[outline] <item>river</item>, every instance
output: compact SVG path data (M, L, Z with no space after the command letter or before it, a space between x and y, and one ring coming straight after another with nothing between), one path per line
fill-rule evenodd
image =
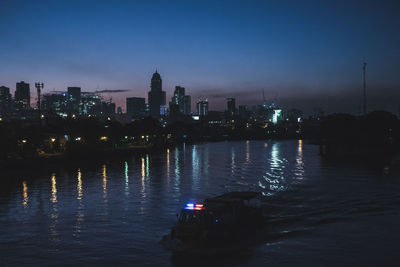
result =
M191 145L184 145L157 153L114 159L84 161L55 166L44 166L29 170L3 170L0 176L0 256L2 265L88 265L173 266L170 253L158 243L163 235L167 234L176 221L176 215L186 202L199 200L235 190L262 191L267 212L266 226L246 256L229 257L218 262L220 266L397 266L400 261L398 250L400 242L400 168L392 168L391 173L385 176L381 170L358 163L325 161L318 155L318 147L297 141L250 141L203 143ZM393 166L399 166L400 160L396 159Z

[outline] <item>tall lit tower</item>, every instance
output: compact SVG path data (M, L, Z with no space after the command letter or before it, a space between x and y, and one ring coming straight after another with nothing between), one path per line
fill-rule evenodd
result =
M365 57L363 60L363 114L366 115L367 113L367 105L366 101L367 103L366 96L366 69L367 63L365 61Z
M151 89L148 93L148 101L150 109L149 115L155 118L161 117L160 116L162 107L165 107L166 101L166 95L165 91L162 91L162 80L160 75L156 70L152 77L151 82Z
M37 90L37 106L39 113L39 119L41 116L41 89L43 89L44 85L43 83L37 82L36 81L35 86Z

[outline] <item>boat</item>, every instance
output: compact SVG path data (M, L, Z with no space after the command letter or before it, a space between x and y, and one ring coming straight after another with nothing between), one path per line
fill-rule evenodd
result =
M211 198L206 199L203 203L187 203L178 216L178 220L176 224L168 235L164 236L161 242L164 247L176 254L187 254L215 255L223 253L229 253L240 250L243 248L240 244L244 244L243 240L248 238L264 225L264 218L260 203L261 194L257 192L246 191L244 192L232 192Z

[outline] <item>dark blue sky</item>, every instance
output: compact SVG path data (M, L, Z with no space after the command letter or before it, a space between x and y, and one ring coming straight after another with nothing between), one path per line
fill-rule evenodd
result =
M147 96L152 73L157 68L163 79L164 90L171 95L176 84L184 86L195 102L198 97L208 97L212 109L225 109L225 97L236 97L238 104L262 103L262 88L268 100L277 99L277 103L284 107L297 107L308 111L317 106L331 112L339 111L356 112L361 103L362 57L366 57L368 64L368 92L370 109L385 109L396 112L400 103L400 31L400 5L389 1L250 1L97 1L40 1L0 0L0 84L15 89L15 82L22 80L29 82L41 81L45 82L45 90L66 90L67 86L81 86L84 91L93 91L97 89L127 89L131 91L111 96L122 106L126 96Z

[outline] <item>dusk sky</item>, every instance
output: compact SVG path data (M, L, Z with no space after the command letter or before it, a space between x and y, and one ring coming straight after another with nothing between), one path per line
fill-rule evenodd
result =
M398 113L400 104L400 5L398 1L207 1L74 1L70 0L44 1L0 0L0 85L8 86L14 91L16 82L23 80L31 84L31 93L35 95L33 85L37 80L45 83L45 93L54 90L65 91L68 86L81 86L83 91L114 89L129 90L123 93L105 94L105 99L110 97L125 109L125 96L147 97L151 77L156 68L162 77L168 102L176 85L184 86L194 102L200 97L208 98L212 110L221 110L225 109L226 97L236 97L237 104L261 104L263 88L268 102L276 99L277 104L284 108L298 108L310 113L314 107L320 107L328 112L346 112L357 113L362 103L362 60L365 55L367 63L368 110L383 109Z

